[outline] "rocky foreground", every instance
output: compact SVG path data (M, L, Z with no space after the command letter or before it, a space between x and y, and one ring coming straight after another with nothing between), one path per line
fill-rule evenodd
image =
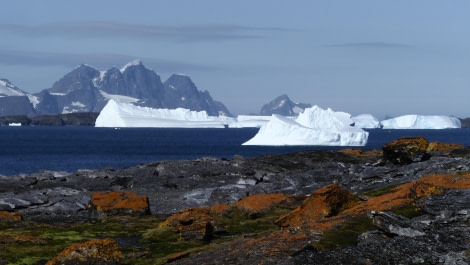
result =
M363 152L358 149L346 149L338 152L312 151L247 159L236 155L232 160L201 158L196 160L164 161L119 170L107 169L94 171L82 170L72 173L44 171L29 175L0 177L0 264L290 264L467 264L470 260L470 235L469 231L470 201L470 148L452 144L430 143L423 137L400 139L376 151Z

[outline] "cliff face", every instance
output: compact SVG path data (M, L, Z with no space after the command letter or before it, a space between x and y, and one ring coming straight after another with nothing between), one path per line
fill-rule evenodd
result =
M101 263L105 264L106 253L119 253L119 258L108 264L157 264L167 262L179 264L463 264L469 261L467 252L470 247L470 233L467 228L470 215L470 148L407 138L388 144L383 152L402 152L401 156L426 154L427 159L413 159L404 163L396 163L394 157L383 155L381 150L362 152L356 148L337 152L311 151L246 159L237 155L231 160L208 158L179 161L163 161L129 168L117 171L110 169L93 171L83 170L74 173L40 172L31 175L0 178L0 227L15 230L7 233L0 232L0 248L7 250L0 253L0 261L33 264L23 262L25 247L34 242L38 246L28 255L38 260L73 260L68 256L77 246L92 251L96 242L104 247ZM92 240L82 246L72 244L105 237L113 238L109 245Z

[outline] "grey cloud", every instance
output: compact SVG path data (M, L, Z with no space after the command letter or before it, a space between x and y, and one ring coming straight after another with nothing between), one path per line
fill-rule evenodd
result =
M397 43L385 42L357 42L355 43L345 43L337 44L327 45L327 47L338 48L336 47L356 48L411 48L412 46L410 45Z
M263 38L267 32L287 31L286 29L271 27L250 27L238 25L217 24L197 25L175 26L152 25L134 24L126 24L108 21L77 21L73 22L54 23L36 26L30 26L14 24L0 24L0 31L6 31L18 34L41 37L46 36L79 37L104 37L127 38L131 37L140 38L152 38L167 39L177 41L212 41L217 40L248 39Z
M66 53L34 52L3 50L0 50L1 65L21 65L36 66L40 67L45 66L57 66L74 67L84 63L88 64L103 70L110 68L112 66L120 67L130 61L137 59L141 59L144 65L155 70L158 73L169 73L191 71L216 71L215 67L166 60L162 60L153 58L138 58L128 55L104 53L88 53L84 54Z

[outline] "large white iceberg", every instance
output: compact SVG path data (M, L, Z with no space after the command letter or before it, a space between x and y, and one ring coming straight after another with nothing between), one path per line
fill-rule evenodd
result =
M271 116L267 116L249 115L238 115L236 119L226 121L228 122L228 127L233 128L248 128L246 127L258 128L262 127L265 124L271 119Z
M205 111L193 111L181 108L175 109L158 109L136 106L129 103L119 103L112 99L111 99L102 110L96 120L95 127L147 127L170 128L224 128L227 124L232 122L233 118L222 116L218 117L210 116L209 117Z
M459 119L454 117L444 116L440 115L434 116L410 115L405 115L394 118L381 121L381 125L383 129L440 129L461 128L461 123Z
M362 114L355 116L351 117L351 118L354 122L354 126L360 128L371 129L380 128L380 121L372 115L370 114Z
M330 109L324 110L317 106L305 109L295 120L274 114L268 122L262 126L257 134L251 139L242 145L269 145L273 146L288 145L312 145L335 146L362 146L366 145L369 133L359 128L351 126L354 122L350 119L350 114L343 112L335 112Z

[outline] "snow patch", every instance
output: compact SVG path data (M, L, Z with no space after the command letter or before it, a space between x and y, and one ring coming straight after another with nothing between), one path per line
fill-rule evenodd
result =
M278 108L279 108L283 107L286 103L286 100L281 100L281 101L278 106Z
M128 63L123 67L120 70L121 73L124 73L127 69L128 67L135 66L141 64L141 60L139 59L135 59L137 60L134 60Z
M71 105L75 107L81 107L82 108L87 106L82 103L78 101L75 101L74 103L73 101Z
M0 97L9 96L25 96L25 93L24 93L9 83L3 80L0 80Z
M297 115L303 112L304 110L304 109L297 106L293 106L295 107L291 110Z
M30 102L33 106L35 109L36 107L40 102L38 97L30 94L27 94L27 96Z
M68 94L64 93L50 93L51 95L58 96L65 96Z
M363 146L367 143L368 133L362 129L351 126L354 122L350 118L350 114L343 112L335 112L330 109L324 110L317 106L308 108L295 119L291 119L278 115L274 114L268 122L262 126L257 134L251 139L242 145L269 145L273 146L288 145L313 145L336 146Z
M105 74L106 76L107 70L105 71L100 71L100 73L99 77L97 77L92 80L93 84L97 89L99 85L99 84L104 78Z
M100 94L105 98L109 100L114 100L121 103L134 103L138 101L140 99L127 96L111 94L105 92L101 90L99 90Z

